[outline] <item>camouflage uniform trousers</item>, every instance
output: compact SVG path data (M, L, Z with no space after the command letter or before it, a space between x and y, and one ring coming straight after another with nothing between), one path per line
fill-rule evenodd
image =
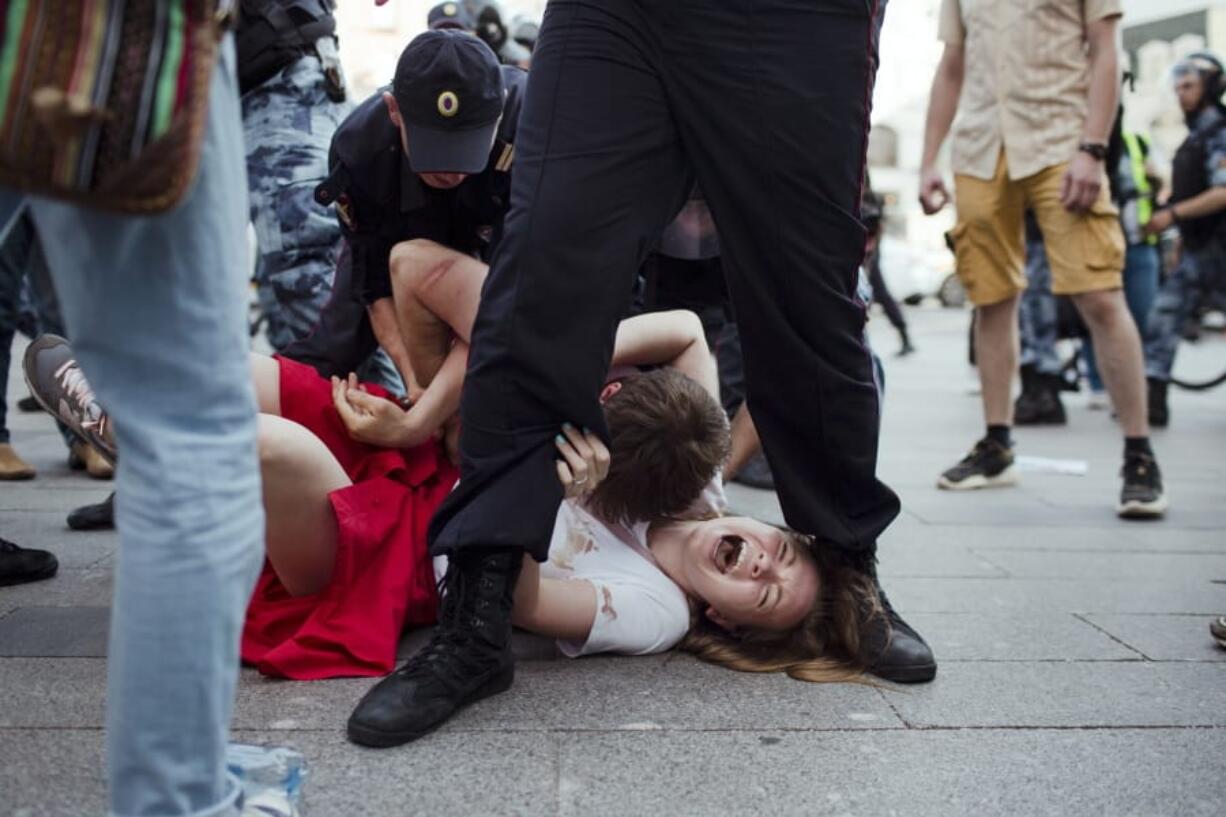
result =
M1026 266L1027 288L1021 295L1019 309L1020 365L1034 365L1037 371L1044 374L1059 375L1063 367L1057 351L1058 329L1058 309L1056 299L1052 291L1051 271L1042 241L1028 240L1026 246Z
M278 351L312 331L330 294L342 235L333 212L314 201L314 188L327 176L329 145L334 132L353 107L347 102L335 102L327 96L324 77L318 58L308 55L285 67L281 72L241 97L251 216L259 246L255 276L259 306L271 347Z
M1144 334L1144 351L1147 378L1165 381L1170 380L1176 354L1184 326L1201 304L1209 304L1221 309L1226 307L1226 248L1198 252L1184 252L1180 263L1161 285L1150 312Z

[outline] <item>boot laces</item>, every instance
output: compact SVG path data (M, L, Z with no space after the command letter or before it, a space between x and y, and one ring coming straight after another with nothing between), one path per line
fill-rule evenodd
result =
M94 432L105 439L107 438L107 416L98 404L91 386L74 358L65 362L55 371L54 376L59 382L67 397L79 407L81 416L80 421L83 429Z
M451 688L458 688L467 685L485 669L478 650L474 649L474 634L470 628L477 628L483 623L478 616L466 614L473 595L472 578L457 566L457 561L454 557L449 560L447 572L436 585L441 600L439 620L429 642L406 662L396 673L403 678L417 678L430 674ZM488 579L482 578L482 583L488 583Z

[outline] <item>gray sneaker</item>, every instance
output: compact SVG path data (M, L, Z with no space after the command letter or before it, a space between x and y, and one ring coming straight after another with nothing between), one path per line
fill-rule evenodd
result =
M73 355L71 346L66 339L52 334L45 334L33 340L26 350L23 363L24 376L31 393L46 411L57 417L78 435L90 443L113 465L116 459L116 450L108 417L96 399L90 386Z

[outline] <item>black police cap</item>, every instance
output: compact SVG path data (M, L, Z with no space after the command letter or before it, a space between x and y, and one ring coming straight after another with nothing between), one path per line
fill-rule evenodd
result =
M423 33L410 42L400 57L392 87L392 92L406 126L410 167L417 173L442 172L476 173L485 169L502 112L505 94L500 66L494 53L479 38L454 30L442 29Z
M443 29L457 29L470 32L475 31L476 23L468 9L458 2L444 2L436 5L430 9L427 15L428 28L432 30Z

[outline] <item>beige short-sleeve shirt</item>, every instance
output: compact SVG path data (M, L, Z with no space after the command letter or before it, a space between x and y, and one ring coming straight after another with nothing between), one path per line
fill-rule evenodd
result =
M947 44L964 44L964 81L952 134L953 172L991 180L1002 144L1006 154L1010 179L1021 179L1072 158L1080 140L1088 108L1089 70L1086 24L1122 14L1120 0L943 0L939 20L939 38Z

